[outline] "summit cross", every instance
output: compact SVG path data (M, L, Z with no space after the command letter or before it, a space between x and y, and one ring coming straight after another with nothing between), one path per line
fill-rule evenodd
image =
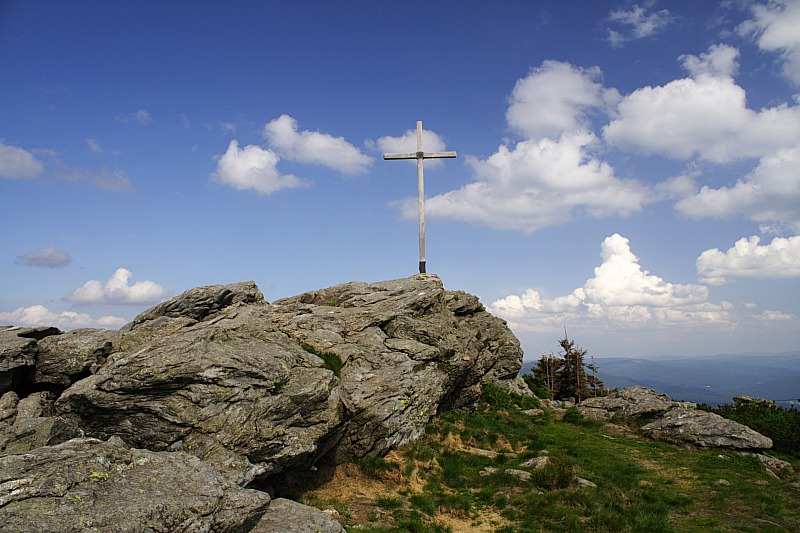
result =
M453 158L458 157L455 151L446 152L424 152L422 146L422 121L417 121L417 151L414 153L384 153L384 160L407 159L416 159L418 172L418 202L419 224L419 249L420 253L419 266L419 270L420 274L426 274L425 239L424 200L424 187L423 164L424 159Z

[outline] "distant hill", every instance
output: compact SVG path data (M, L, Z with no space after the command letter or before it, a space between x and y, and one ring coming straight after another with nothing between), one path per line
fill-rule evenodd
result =
M730 403L735 395L747 395L776 400L781 406L800 405L800 351L775 354L726 354L692 357L665 356L657 358L595 358L599 376L608 388L621 388L637 385L641 385L669 395L672 399L716 405ZM536 363L526 361L521 372L527 373Z

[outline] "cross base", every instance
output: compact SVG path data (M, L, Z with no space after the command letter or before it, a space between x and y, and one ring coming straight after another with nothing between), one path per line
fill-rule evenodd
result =
M419 262L419 273L421 274L425 274L426 272L426 260L425 262L424 260Z

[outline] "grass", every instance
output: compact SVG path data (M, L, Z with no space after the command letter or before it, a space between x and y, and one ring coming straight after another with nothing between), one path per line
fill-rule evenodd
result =
M323 367L332 371L336 377L341 377L340 373L344 363L339 355L332 353L319 350L312 346L306 343L300 343L301 347L307 352L317 356L323 360Z
M375 459L349 466L353 476L330 487L322 485L309 490L306 501L332 499L351 515L339 517L348 530L374 533L408 531L431 532L493 531L498 532L680 532L684 531L733 532L800 531L800 489L790 485L798 479L778 480L766 472L757 459L722 450L694 451L648 440L637 435L635 428L584 421L576 411L562 421L549 416L534 418L523 413L529 402L491 389L484 397L478 410L472 413L445 413L429 425L420 439L384 459ZM547 456L550 463L540 469L522 465L529 458ZM508 468L530 472L527 482L505 472ZM578 477L591 481L595 487L580 486ZM350 494L342 488L346 486L358 487ZM782 457L798 466L792 457Z

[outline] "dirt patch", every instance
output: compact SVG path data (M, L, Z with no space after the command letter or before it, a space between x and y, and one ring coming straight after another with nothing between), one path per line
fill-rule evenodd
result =
M436 515L435 519L438 524L449 528L454 533L467 533L476 532L481 533L494 531L500 528L512 525L512 523L496 512L488 509L484 509L472 516L466 516L461 514L441 513Z

